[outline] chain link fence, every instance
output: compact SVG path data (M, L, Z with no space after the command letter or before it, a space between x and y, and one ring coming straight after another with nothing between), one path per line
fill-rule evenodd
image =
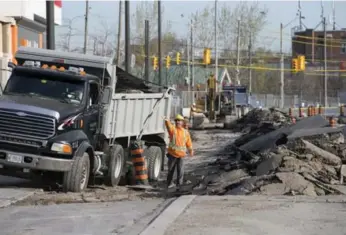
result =
M193 102L196 102L198 106L198 100L204 100L207 92L203 91L176 91L173 98L172 107L172 116L178 114L182 114L184 108L189 108ZM302 105L306 107L310 105L316 106L323 103L323 98L319 93L315 97L300 95L284 95L284 108L285 110L291 107L297 108ZM270 107L280 108L280 95L268 94L252 94L249 98L249 105L254 108L272 108ZM335 97L328 97L328 107L338 107L343 100L346 104L346 92L339 95ZM200 106L201 110L206 110L205 105L204 108ZM220 108L218 104L215 108L217 110Z

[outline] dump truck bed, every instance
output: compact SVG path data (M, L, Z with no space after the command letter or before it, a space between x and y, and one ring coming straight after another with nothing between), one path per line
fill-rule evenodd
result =
M153 93L149 94L116 94L114 98L112 99L105 117L104 116L103 134L108 138L115 138L131 136L137 136L140 132L143 126L145 120L150 113L156 102L157 102L162 98L163 94L161 93ZM143 135L160 134L165 134L165 128L162 116L170 116L171 96L167 95L158 105L152 115L148 120L148 122L144 130Z

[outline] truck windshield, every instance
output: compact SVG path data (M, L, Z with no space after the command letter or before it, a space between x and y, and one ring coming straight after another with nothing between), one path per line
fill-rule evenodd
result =
M58 100L62 102L74 104L79 104L83 101L84 87L84 81L64 80L60 80L55 77L46 77L42 76L17 74L12 74L9 80L5 89L4 94L11 94L22 95L37 96L37 97L54 99Z

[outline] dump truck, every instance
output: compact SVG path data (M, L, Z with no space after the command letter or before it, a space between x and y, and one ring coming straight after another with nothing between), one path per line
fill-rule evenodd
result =
M112 186L118 185L121 177L125 175L130 155L129 147L131 141L137 140L139 135L144 146L144 156L146 160L149 180L157 180L164 165L165 154L168 137L161 116L170 116L171 107L171 99L170 90L159 91L155 87L146 85L143 80L135 77L115 65L107 58L74 53L61 52L43 49L20 47L15 56L18 65L12 65L12 73L0 98L0 175L20 177L41 177L59 181L65 191L78 192L83 191L88 185L89 179L102 178L107 185Z

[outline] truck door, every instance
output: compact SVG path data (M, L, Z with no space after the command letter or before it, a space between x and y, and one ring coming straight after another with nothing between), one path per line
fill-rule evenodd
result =
M96 137L98 125L99 113L99 92L100 92L99 88L99 84L92 80L89 84L87 100L87 109L85 110L84 117L84 131L87 135L91 144L95 147L96 145Z

